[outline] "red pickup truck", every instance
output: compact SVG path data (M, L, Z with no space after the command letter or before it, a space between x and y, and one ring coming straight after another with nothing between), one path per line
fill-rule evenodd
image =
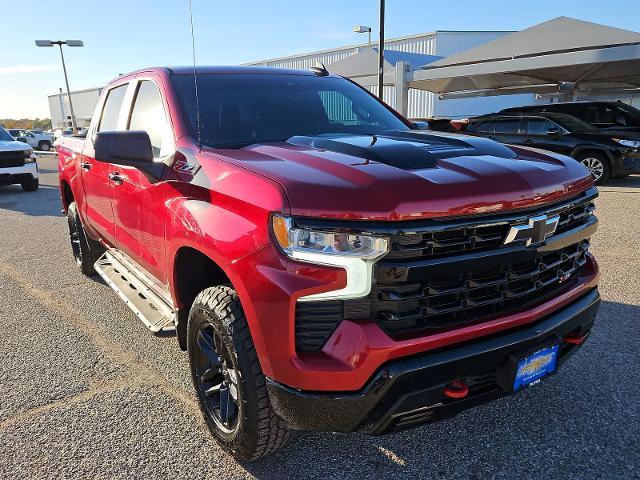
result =
M487 139L422 131L353 82L320 69L301 71L255 67L210 68L150 68L116 78L103 91L85 140L64 137L58 146L61 197L68 219L72 251L83 274L99 274L153 333L174 328L180 347L188 352L194 386L208 426L221 445L243 459L259 458L283 446L294 430L388 433L450 416L471 406L526 388L552 373L579 348L591 330L599 304L597 265L588 247L597 225L593 202L597 192L586 169L568 157L500 144Z

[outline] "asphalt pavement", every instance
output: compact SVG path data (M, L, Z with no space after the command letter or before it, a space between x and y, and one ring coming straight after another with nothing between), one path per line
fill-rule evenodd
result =
M0 352L0 479L87 478L385 478L640 478L640 360L638 356L640 332L640 176L616 180L603 187L596 206L601 228L591 243L603 273L600 287L604 302L589 342L556 375L523 392L465 412L452 419L380 438L354 434L303 433L298 435L287 450L265 460L242 464L219 449L206 429L191 389L186 353L180 351L175 338L153 336L102 281L82 276L76 269L70 251L66 222L60 211L55 157L42 155L40 160L42 185L37 193L24 193L19 186L0 187Z

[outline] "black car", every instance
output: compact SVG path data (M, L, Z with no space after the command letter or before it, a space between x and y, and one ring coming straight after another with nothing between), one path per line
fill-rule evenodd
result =
M581 162L592 174L597 184L611 177L623 177L633 173L640 173L640 138L627 136L623 139L602 131L572 116L559 113L533 113L531 114L493 114L470 119L465 133L472 135L491 138L502 143L529 146L560 153L570 156Z
M501 110L499 114L514 114L519 113L523 114L538 113L562 113L571 115L599 129L618 132L633 132L640 133L640 110L632 106L619 101L615 102L599 101L586 101L582 102L571 102L513 107Z

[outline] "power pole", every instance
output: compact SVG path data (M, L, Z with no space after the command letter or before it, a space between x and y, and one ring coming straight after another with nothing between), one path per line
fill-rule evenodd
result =
M378 67L378 96L380 100L383 100L384 84L384 30L385 4L385 0L380 0L379 25L379 44Z

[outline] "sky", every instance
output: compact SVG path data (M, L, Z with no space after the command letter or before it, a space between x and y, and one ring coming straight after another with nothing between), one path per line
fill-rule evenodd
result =
M0 0L3 20L0 35L0 118L22 118L49 117L47 97L65 86L58 48L36 48L35 39L82 39L85 43L85 48L65 48L65 55L71 91L101 86L120 74L144 67L162 65L190 65L192 61L191 42L187 0L85 0L78 2L39 0L22 0L19 13L5 0ZM324 0L320 1L288 0L192 0L195 34L197 64L215 65L236 64L366 42L366 36L352 33L353 26L360 24L372 26L375 40L378 28L378 0ZM387 38L441 30L519 30L559 16L567 16L640 32L640 0L532 0L528 1L498 0L387 0L386 24L385 29ZM11 21L12 12L17 16Z

